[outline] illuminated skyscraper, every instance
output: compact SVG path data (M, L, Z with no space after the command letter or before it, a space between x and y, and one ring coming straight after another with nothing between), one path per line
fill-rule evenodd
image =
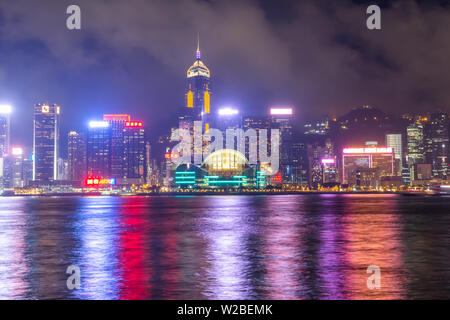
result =
M203 125L203 129L207 131L210 126L211 102L211 76L210 71L202 61L200 49L198 43L196 54L196 61L188 68L186 76L185 104L186 110L185 114L191 116L193 121L202 121Z
M247 131L252 128L258 135L258 140L260 136L259 130L267 130L267 151L271 150L270 136L271 132L270 133L271 125L271 121L269 117L247 117L243 119L243 131ZM246 138L245 145L245 155L248 160L249 158L249 150L254 147L258 154L258 162L260 161L259 156L260 155L259 148L259 144L257 141L255 146L250 146L250 142L248 138Z
M227 128L228 129L237 129L242 128L242 116L240 115L238 110L233 108L227 107L226 107L219 110L216 116L215 127L225 133Z
M111 176L115 178L119 178L123 177L124 151L124 132L126 123L130 121L130 115L126 114L109 114L107 115L103 115L103 120L108 122L110 126L111 130L111 140Z
M74 131L70 131L68 135L68 179L74 181L83 181L86 177L86 139L84 134Z
M34 123L33 146L34 163L33 168L33 180L39 183L46 183L52 181L57 180L57 163L59 152L59 123L60 107L55 104L51 105L47 104L36 104L34 107Z
M395 174L399 176L401 176L401 171L403 166L403 162L402 141L402 135L400 134L386 134L386 146L389 147L393 148L394 152L395 164Z
M143 123L138 121L131 121L126 123L123 136L123 172L121 177L118 177L118 183L122 184L119 178L123 178L123 184L129 185L132 184L143 184L145 181L145 156L146 152L145 137L145 133Z
M283 183L293 183L292 178L293 169L292 156L293 130L292 122L293 108L271 108L270 112L272 119L272 129L280 129L280 171L282 175Z
M0 158L9 153L10 141L10 115L12 111L12 110L11 106L5 105L0 105Z
M110 124L106 121L90 121L87 139L87 176L92 177L97 177L106 179L109 178L116 178L111 175L111 139L112 133Z
M423 126L420 124L413 124L407 127L407 161L409 166L418 163L424 163L424 137Z
M447 113L440 112L430 114L430 121L426 124L425 133L427 144L427 155L428 157L427 162L432 164L433 176L443 179L447 179L448 173L449 140L449 119Z

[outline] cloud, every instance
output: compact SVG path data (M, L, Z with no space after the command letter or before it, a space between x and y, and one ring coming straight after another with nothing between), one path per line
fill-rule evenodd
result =
M234 103L249 113L265 113L270 104L293 104L300 119L326 114L339 115L356 106L368 104L389 112L421 112L437 108L449 110L450 92L447 88L450 79L447 58L450 52L450 40L446 33L450 19L450 8L437 5L421 6L412 1L395 3L382 9L382 31L371 31L366 28L366 5L345 1L296 1L289 3L289 10L283 10L282 4L253 1L215 1L77 0L82 11L82 31L70 31L65 28L66 8L73 2L44 0L34 1L18 0L0 5L0 48L4 54L0 59L0 93L10 100L17 100L25 120L31 121L31 105L46 97L65 107L64 127L81 127L85 119L107 111L118 112L127 110L144 119L161 133L183 105L185 69L193 62L197 35L199 31L204 60L213 73L214 105ZM19 133L29 141L30 132Z

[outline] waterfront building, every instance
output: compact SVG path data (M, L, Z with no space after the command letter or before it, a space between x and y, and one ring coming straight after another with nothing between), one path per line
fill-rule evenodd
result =
M387 147L353 147L349 148L344 148L342 156L342 184L346 184L350 186L365 187L371 187L378 188L381 184L381 178L395 175L394 174L394 153L393 148Z
M87 136L87 150L86 154L87 164L87 177L111 178L111 150L112 132L111 127L108 121L90 121Z
M282 180L283 184L293 184L292 177L292 168L293 164L292 157L293 129L292 120L293 112L293 108L270 108L271 120L271 129L280 129L280 172L282 176Z
M33 140L33 180L37 182L37 184L47 184L53 181L57 180L57 163L59 155L59 127L60 107L55 104L49 104L46 103L34 105Z
M117 177L117 184L130 185L134 184L137 185L144 184L146 175L145 160L146 151L145 136L145 132L143 123L139 121L130 121L125 123L125 127L123 131L123 168L122 175Z
M266 174L256 165L250 165L247 159L243 154L236 150L230 149L221 149L210 154L204 161L201 166L186 164L182 164L177 167L175 171L175 175L174 179L175 185L181 188L194 188L198 187L203 188L244 188L248 187L255 188L263 188L265 185Z
M126 127L126 123L129 123L131 118L129 114L104 114L103 117L103 121L108 121L111 132L110 154L111 176L118 178L124 178L124 134Z
M401 176L401 172L403 167L403 156L402 139L402 135L400 134L386 134L386 146L392 148L394 152L394 161L395 159L394 167L394 171L396 175Z
M299 186L306 187L308 184L308 163L307 148L305 143L301 142L292 142L292 180L294 185Z
M424 140L423 125L415 123L408 126L407 129L407 162L409 166L410 166L416 163L423 163L425 159L424 158Z
M87 170L86 155L86 138L84 133L79 133L75 131L70 131L68 135L68 180L75 181L82 181L87 177L86 168Z
M442 112L431 113L429 120L426 125L425 131L426 141L426 153L427 163L431 163L434 177L446 180L448 176L448 167L449 145L449 119L447 113Z

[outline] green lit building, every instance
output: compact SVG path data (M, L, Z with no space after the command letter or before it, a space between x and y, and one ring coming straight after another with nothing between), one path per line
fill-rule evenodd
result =
M251 166L245 156L241 153L235 150L229 149L222 149L210 154L204 161L201 166L189 165L183 164L177 167L174 173L174 179L175 185L181 188L263 188L266 186L265 179L265 175L264 171L259 170L257 166Z

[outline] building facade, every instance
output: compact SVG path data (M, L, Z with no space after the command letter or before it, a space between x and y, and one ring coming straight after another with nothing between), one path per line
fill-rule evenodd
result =
M86 139L85 134L74 131L70 131L68 135L68 179L74 181L83 181L87 176L86 143Z
M10 153L10 114L12 113L12 109L10 106L6 105L1 105L0 108L0 158Z
M33 156L34 160L33 167L33 180L39 184L42 183L46 183L57 180L57 164L59 153L59 129L60 107L55 104L36 104L34 108L33 145Z
M87 158L87 177L95 177L107 179L112 177L111 172L111 154L112 132L109 122L105 121L90 121L87 136L86 160Z

